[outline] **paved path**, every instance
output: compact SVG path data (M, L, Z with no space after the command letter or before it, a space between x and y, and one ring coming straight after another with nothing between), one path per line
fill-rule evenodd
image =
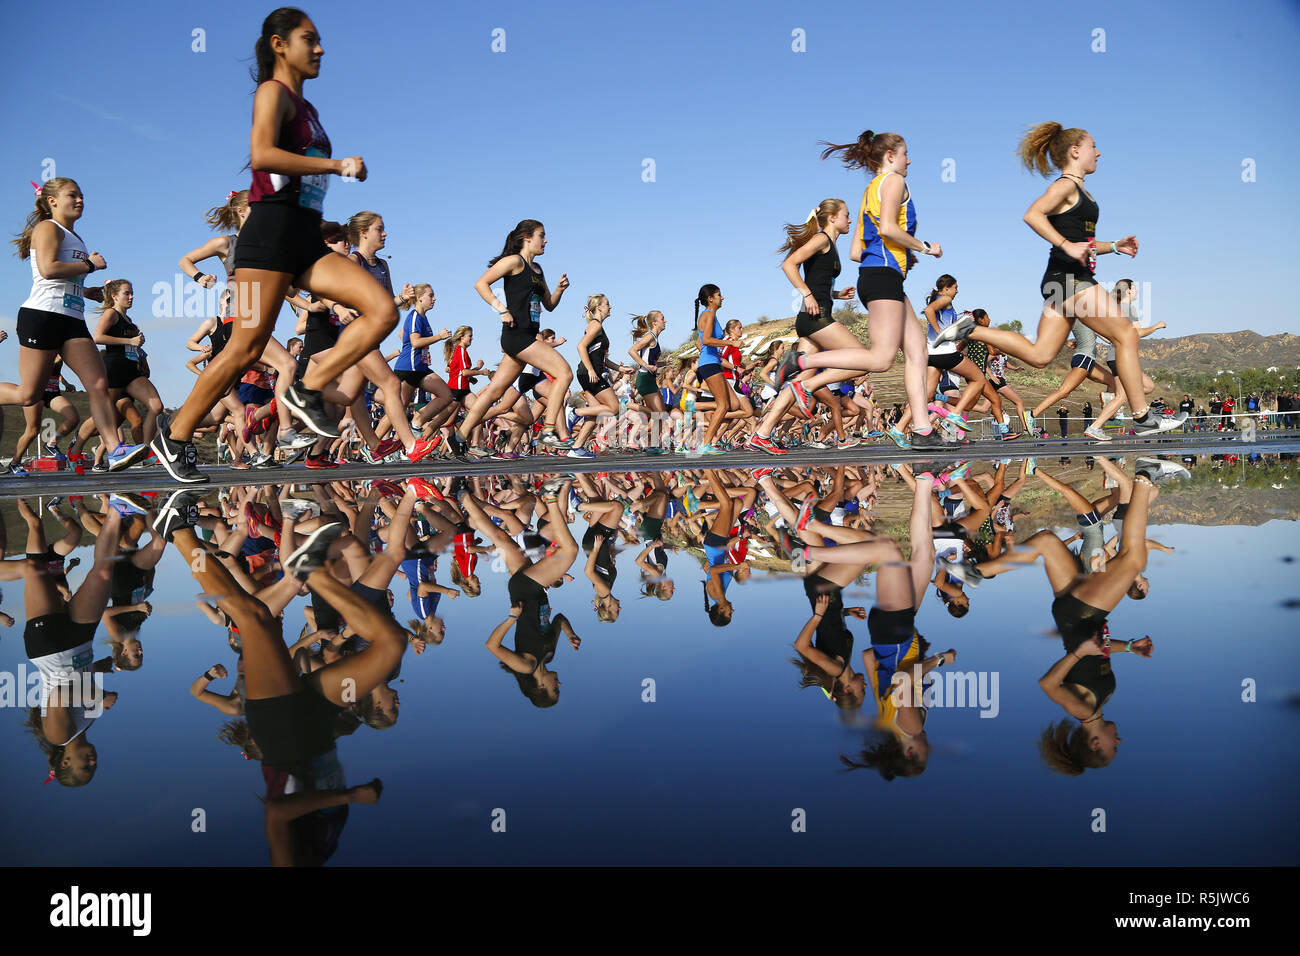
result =
M1231 454L1300 452L1300 434L1293 432L1242 443L1240 433L1182 434L1171 432L1157 439L1120 439L1100 444L1085 438L998 441L986 440L936 449L906 450L878 442L845 450L798 448L781 457L748 450L736 450L717 456L682 454L652 456L639 452L605 454L593 459L574 459L544 454L509 460L484 459L461 462L454 459L427 460L418 464L352 464L328 470L310 470L300 463L281 468L238 470L227 467L205 467L210 483L187 486L198 489L255 484L300 484L385 477L477 475L617 471L673 471L685 468L753 468L763 464L778 467L847 464L880 464L924 460L1050 457L1108 454L1113 455ZM26 478L0 477L0 499L34 495L45 496L173 489L181 487L161 466L134 467L115 474L35 473Z

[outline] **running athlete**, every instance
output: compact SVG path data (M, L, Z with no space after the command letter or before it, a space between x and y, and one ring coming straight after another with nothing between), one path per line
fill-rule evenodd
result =
M538 337L541 310L555 311L569 285L568 275L562 275L553 293L547 285L542 268L533 261L543 254L548 241L542 223L531 219L520 221L507 237L501 254L490 260L488 270L475 282L475 290L497 312L502 325L501 338L502 360L487 387L482 390L460 426L450 436L452 451L463 459L469 450L467 439L489 409L519 377L528 365L532 364L553 378L541 440L547 448L568 450L571 442L556 432L568 427L560 418L574 373L562 356ZM505 303L500 302L489 287L498 280L504 280ZM486 451L476 448L477 457L486 457Z
M20 259L30 259L33 282L31 292L19 310L17 322L19 384L0 383L0 405L38 406L55 362L60 355L86 388L92 416L107 453L110 472L131 466L149 453L147 445L128 445L118 440L113 402L109 396L106 369L84 320L85 298L103 302L103 287L84 287L84 277L107 266L99 252L89 252L73 227L83 214L84 196L75 180L56 176L37 188L34 211L29 214L23 230L14 241Z
M62 418L53 441L43 446L46 453L58 457L63 454L60 448L60 440L76 431L82 420L75 406L61 393L66 386L69 391L75 390L62 378L63 362L61 357L56 357L39 404L25 406L23 410L25 427L16 444L13 460L9 468L10 474L19 477L27 476L27 471L22 462L30 443L39 437L41 429L43 408L48 408Z
M786 243L777 251L787 253L781 268L795 289L804 293L802 308L796 318L795 329L798 338L810 340L821 350L860 350L862 345L849 329L833 319L832 304L835 299L850 300L857 290L852 285L836 291L832 284L842 269L835 242L851 228L848 206L844 200L831 198L822 200L802 225L785 225ZM812 411L810 383L814 375L801 376L775 398L746 446L776 454L784 453L770 438L773 429L794 402L806 417ZM855 372L844 370L836 377L833 370L817 376L819 386L836 384L854 376ZM795 364L799 356L793 343L786 355L785 367ZM801 280L798 270L801 265L804 272Z
M634 316L632 333L635 340L628 353L638 368L634 384L637 396L653 417L651 421L656 423L651 429L647 437L645 450L647 454L656 455L664 453L667 449L659 443L667 441L663 431L665 404L657 382L658 365L661 352L658 336L666 329L666 321L661 310L652 310L644 315Z
M608 368L618 372L630 371L629 367L609 362L609 338L602 325L611 312L610 302L602 293L589 296L584 315L586 322L584 333L577 345L580 364L577 370L578 383L588 404L575 410L575 416L588 419L574 436L574 446L569 453L569 457L591 458L595 455L583 446L597 427L597 419L602 416L618 416L620 408L618 399L607 375Z
M339 431L325 409L320 391L371 352L397 324L397 310L391 296L369 278L358 265L332 254L321 238L322 208L330 174L365 180L368 172L361 156L331 159L331 145L313 106L301 97L304 82L319 75L323 49L314 23L301 10L280 7L265 19L255 50L257 70L249 153L253 176L249 199L252 210L241 231L235 255L234 288L238 291L230 340L203 370L188 399L173 421L162 415L153 451L175 479L189 484L209 480L197 469L193 435L200 422L262 353L271 335L284 295L290 286L345 302L363 314L344 329L335 348L285 394L285 403L311 430L324 437L338 437Z
M928 296L924 313L928 325L927 334L928 346L927 393L933 395L938 387L942 373L950 371L964 379L967 384L955 406L946 410L939 406L931 406L931 410L944 416L951 425L964 431L971 429L964 412L978 397L986 382L983 371L959 350L956 343L939 341L940 332L959 320L952 303L958 292L957 279L945 273L936 280L935 287ZM903 444L901 432L911 418L910 408L887 434L898 444Z
M454 396L447 382L432 370L429 350L433 344L451 338L451 332L444 327L435 335L428 321L427 314L437 300L431 287L427 282L414 286L412 307L403 320L401 337L402 347L394 366L395 375L401 382L401 400L403 409L407 410L418 389L433 396L422 411L432 420L444 409L450 409ZM447 417L441 416L439 423Z
M1028 210L1023 221L1052 246L1041 287L1044 304L1035 344L1016 332L958 323L945 332L952 338L970 337L994 346L1038 368L1046 367L1063 346L1072 324L1084 326L1115 344L1117 375L1135 406L1144 399L1137 333L1104 288L1095 279L1096 256L1119 252L1134 258L1140 246L1135 235L1108 242L1094 239L1100 206L1084 188L1085 177L1096 171L1100 154L1092 137L1084 129L1063 129L1059 123L1044 123L1030 129L1019 143L1019 155L1024 166L1046 177L1053 167L1062 174ZM1181 427L1182 418L1163 418L1144 404L1140 411L1134 409L1134 433L1141 437Z
M915 447L942 447L942 437L928 427L926 380L926 341L912 306L903 291L903 281L917 254L942 255L941 245L916 239L916 210L905 181L910 163L904 138L896 133L877 134L867 129L853 144L837 145L827 143L821 159L841 152L844 165L849 169L866 168L874 174L863 196L850 258L860 263L856 292L868 310L871 348L837 348L805 357L793 352L777 374L780 385L798 368L849 369L871 372L889 369L900 347L904 350L904 382L914 422L927 423L925 428L912 430ZM805 389L840 380L825 371L803 384Z
M142 427L143 444L148 445L156 435L156 421L163 408L159 394L149 378L147 357L143 347L145 336L126 314L133 302L133 287L126 279L114 279L104 285L104 302L94 334L94 342L105 347L103 355L110 396L115 403L125 394L147 408Z
M179 259L180 270L206 290L215 287L217 276L199 271L197 264L211 258L218 258L224 267L228 289L232 288L238 236L251 211L248 189L229 192L225 203L209 210L204 219L210 227L224 232ZM258 361L276 370L277 421L279 425L278 444L287 449L303 448L314 440L292 429L292 416L283 401L284 393L295 380L296 366L285 348L273 337L268 340ZM219 313L199 334L209 336L211 343L211 358L219 354L229 340L233 320L232 296L223 295L219 300Z
M699 454L712 455L723 454L726 450L713 442L731 407L731 391L723 374L720 350L729 344L724 335L724 327L717 314L724 299L717 285L706 284L701 287L694 303L695 321L700 347L695 373L696 380L705 386L713 396L714 406L710 415L708 425L696 450Z

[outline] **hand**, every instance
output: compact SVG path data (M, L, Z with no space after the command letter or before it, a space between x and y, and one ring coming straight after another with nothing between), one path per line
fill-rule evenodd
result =
M1135 258L1139 248L1139 243L1135 236L1127 236L1114 244L1114 249L1116 253L1121 253Z
M1090 248L1088 242L1064 242L1058 247L1064 254L1086 266L1089 266L1089 256Z
M88 258L96 268L96 270L102 270L106 268L106 261L100 253L96 251L89 254Z
M217 679L223 679L228 676L228 672L226 668L223 664L219 663L208 669L209 674L215 674L214 680Z
M198 280L198 284L205 289L210 289L214 287L216 283L216 279L215 275L209 274L203 274L200 280Z
M568 639L570 644L574 651L578 651L581 644L581 640L576 634L570 634Z
M513 327L514 323L513 315L509 312L500 312L500 318L504 326Z
M8 338L8 334L5 330L0 330L0 344Z
M103 287L85 287L83 290L84 297L102 303L104 299Z
M137 610L142 611L148 616L151 616L153 612L153 608L150 602L146 601L136 605Z
M1073 653L1079 656L1102 656L1105 652L1100 636L1094 635L1093 637L1083 642L1077 647Z
M350 177L362 182L366 180L368 173L363 158L359 156L354 156L338 160L337 174L343 177Z
M307 302L307 311L314 313L330 312L330 307L318 298L314 297Z
M450 600L455 600L460 596L461 592L453 588L451 593L445 596Z
M949 649L941 653L940 657L943 659L945 664L951 664L955 662L957 654L955 649Z
M803 310L808 314L812 316L820 316L820 308L815 296L810 293L803 297Z
M830 604L830 597L827 593L818 596L814 603L814 613L818 615L824 615L828 609Z
M1167 328L1166 323L1162 321L1160 321L1153 327L1155 330L1159 330Z
M111 708L115 703L119 695L117 692L105 692L102 701L102 707L106 710Z
M377 804L383 789L382 781L378 778L374 778L370 783L351 788L349 792L352 802L367 804Z
M556 289L557 294L561 293L569 287L570 283L567 277L567 274L562 274L557 284Z
M1142 639L1136 640L1132 643L1131 652L1143 658L1150 658L1153 653L1153 640L1148 636L1144 636Z
M930 245L929 254L936 258L941 258L942 254L942 250L941 245L937 242L932 242Z
M867 608L860 606L846 609L846 614L860 620L865 620L867 617Z
M128 340L130 345L138 347L144 345L144 335L140 334Z
M210 358L212 353L212 347L210 343L205 343L200 351L200 355L206 357Z
M440 336L444 338L448 338L451 336L451 332L446 328L440 329Z
M856 286L849 286L839 292L837 298L844 300L848 300L854 298L856 294Z
M419 655L425 652L427 646L425 641L422 638L412 637L409 640L415 654Z
M403 299L414 298L414 287L407 281L403 286L400 296Z
M15 623L15 619L10 615L4 612L0 612L0 625L7 627L13 627Z

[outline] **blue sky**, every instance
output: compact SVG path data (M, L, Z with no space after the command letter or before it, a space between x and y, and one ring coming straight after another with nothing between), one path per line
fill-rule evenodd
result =
M1136 261L1102 258L1099 274L1108 283L1126 274L1150 286L1151 318L1166 321L1169 335L1251 328L1266 335L1296 329L1292 310L1280 307L1275 289L1295 275L1296 176L1300 8L1288 2L1057 5L1035 3L980 5L940 1L917 5L656 3L645 7L573 2L445 9L439 4L310 2L326 51L321 77L306 86L339 155L362 154L371 172L366 184L332 183L325 213L335 220L367 208L384 214L395 281L430 281L438 294L436 325L473 324L479 332L473 356L496 361L496 320L471 287L516 220L540 218L552 240L541 262L553 284L565 272L573 286L549 324L574 339L585 295L603 291L615 307L609 326L616 349L630 344L621 316L654 308L665 311L673 344L688 332L692 297L703 282L718 283L727 297L723 318L792 315L791 289L778 269L781 226L828 196L843 197L856 210L866 178L818 158L818 140L849 141L866 128L906 135L921 238L943 243L942 260L925 259L907 282L917 304L941 271L961 280L960 305L1035 328L1046 247L1020 219L1045 182L1019 168L1012 152L1024 126L1051 119L1092 131L1103 156L1089 187L1100 202L1099 239L1137 233L1143 247ZM41 7L9 8L0 49L11 68L2 111L0 222L17 232L49 160L83 185L88 206L78 232L110 261L107 277L131 278L158 384L168 405L180 402L189 383L183 342L199 318L154 319L154 283L174 284L178 258L210 236L201 214L233 188L245 188L252 86L246 64L269 3L214 5L67 3L57 30ZM30 286L30 266L9 254L0 266L0 327L8 330ZM0 344L0 370L14 374L16 342ZM505 29L505 53L490 49L495 28ZM204 29L205 52L192 52L194 29ZM792 51L795 29L804 31L807 52ZM1243 182L1243 160L1253 159L1255 182ZM654 159L654 182L642 181L644 159ZM277 334L293 334L287 308ZM957 176L942 181L945 159Z

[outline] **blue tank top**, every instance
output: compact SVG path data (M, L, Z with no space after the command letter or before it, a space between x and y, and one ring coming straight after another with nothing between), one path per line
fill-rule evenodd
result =
M702 346L697 364L697 369L712 364L721 364L721 356L718 346ZM709 337L716 339L721 339L725 333L722 325L715 312L713 322L713 327Z
M949 326L956 320L956 312L951 302L949 306L939 311L937 318L937 322L940 331ZM934 344L938 333L926 322L928 343Z

